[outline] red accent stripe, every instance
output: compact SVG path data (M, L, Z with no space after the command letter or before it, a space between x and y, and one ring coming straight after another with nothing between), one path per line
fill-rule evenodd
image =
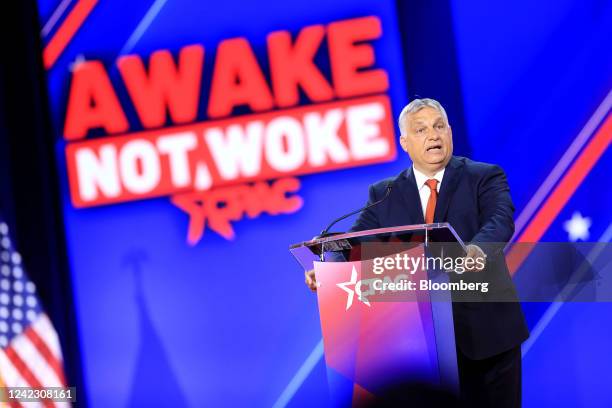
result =
M46 69L50 69L67 46L99 0L80 0L73 8L57 31L53 38L48 43L43 52L43 61Z
M13 365L29 385L34 388L43 388L41 384L26 364L11 346L4 349L6 355ZM48 407L54 407L55 405L52 401L48 400L41 400L42 404Z
M612 116L608 115L604 123L568 171L518 239L517 242L538 242L564 207L596 163L601 157L612 141ZM533 245L526 246L514 245L508 255L507 260L511 275L515 273L530 253Z
M45 359L48 364L56 374L62 386L66 385L65 375L64 375L62 363L57 359L51 351L47 344L31 326L24 331L25 336L28 338L38 351Z

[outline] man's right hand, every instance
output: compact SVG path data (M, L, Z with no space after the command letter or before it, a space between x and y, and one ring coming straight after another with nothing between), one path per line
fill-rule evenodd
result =
M305 282L308 287L314 292L316 292L318 285L317 280L316 282L315 274L314 270L307 270L309 271L305 271Z

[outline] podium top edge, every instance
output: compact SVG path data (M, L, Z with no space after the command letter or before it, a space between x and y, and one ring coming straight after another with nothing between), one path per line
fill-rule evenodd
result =
M301 243L292 244L289 248L289 250L304 246L310 246L343 239L354 238L372 235L399 232L411 232L431 230L443 228L449 229L454 236L458 239L458 235L449 223L445 222L443 223L419 224L380 228L376 229L365 230L339 234L325 237L314 240L299 242Z

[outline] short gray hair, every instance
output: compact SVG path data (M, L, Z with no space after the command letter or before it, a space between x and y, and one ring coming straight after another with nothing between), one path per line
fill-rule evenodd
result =
M429 107L435 109L440 112L447 125L449 125L448 118L447 114L443 106L437 101L433 99L429 98L424 98L420 99L415 99L405 106L401 112L398 119L398 125L401 133L403 134L403 130L402 125L405 120L407 115L413 113L417 112L426 107Z

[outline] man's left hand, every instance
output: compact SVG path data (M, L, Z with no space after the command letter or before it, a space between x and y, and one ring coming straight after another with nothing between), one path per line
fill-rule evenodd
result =
M486 255L482 249L478 245L471 244L466 247L467 251L465 258L465 263L464 263L466 271L471 272L479 272L483 270L485 266L486 262Z

